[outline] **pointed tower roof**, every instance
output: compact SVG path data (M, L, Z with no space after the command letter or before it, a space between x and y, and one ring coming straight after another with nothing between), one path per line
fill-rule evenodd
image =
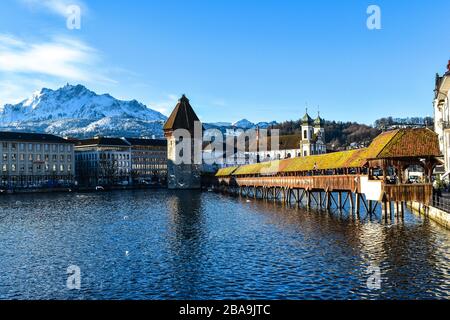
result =
M178 129L185 129L191 132L195 131L194 130L194 124L196 121L200 122L200 121L190 104L188 98L184 95L183 95L165 124L163 128L164 131L174 131Z
M306 110L306 114L305 115L302 119L302 125L312 125L314 122L314 120L309 116L308 111L309 110Z
M325 120L320 117L320 113L319 111L318 116L314 122L315 126L318 127L323 127L325 124Z

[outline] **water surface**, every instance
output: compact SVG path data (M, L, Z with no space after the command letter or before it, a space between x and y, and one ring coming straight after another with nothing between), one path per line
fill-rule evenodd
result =
M240 199L216 194L187 191L180 192L147 190L104 193L0 196L0 299L296 299L450 299L450 233L432 222L408 213L403 220L394 220L387 223L377 215L368 217L363 214L360 218L345 214L320 212L287 207L269 202ZM80 266L82 276L80 292L66 289L67 268L72 265ZM370 290L367 286L369 266L379 267L381 271L381 290Z

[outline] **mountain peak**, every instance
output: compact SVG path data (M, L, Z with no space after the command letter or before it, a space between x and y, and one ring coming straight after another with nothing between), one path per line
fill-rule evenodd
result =
M246 119L242 119L242 120L236 122L231 125L238 128L246 129L250 129L254 127L255 125L255 124Z
M247 129L245 130L252 129L258 127L261 129L266 129L272 126L272 125L276 125L278 123L276 121L268 122L264 122L254 123L246 119L242 119L242 120L236 122L232 124L232 127L243 129Z
M100 125L96 127L101 134L101 125L105 123L111 124L112 120L100 122L104 119L114 119L114 124L118 132L124 133L120 125L126 123L128 128L133 127L133 123L141 123L141 130L145 130L145 123L161 122L167 119L163 114L149 108L136 100L126 101L118 100L108 94L99 95L80 84L76 85L67 84L63 87L55 90L44 88L27 100L15 105L6 105L0 109L0 129L5 128L11 129L18 128L24 129L29 127L34 130L37 126L41 131L58 134L66 128L61 124L66 124L68 130L73 129L82 130L86 128L86 124L99 123ZM48 131L57 127L59 131ZM113 132L115 128L108 128L108 130ZM72 128L79 125L83 128ZM153 123L150 127L155 130Z

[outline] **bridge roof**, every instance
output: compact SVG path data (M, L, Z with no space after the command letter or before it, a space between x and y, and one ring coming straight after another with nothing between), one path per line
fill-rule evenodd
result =
M440 156L440 152L437 135L432 131L428 129L402 129L392 131L384 132L376 138L368 148L305 157L301 157L236 167L228 168L220 170L217 175L218 177L246 175L273 175L279 173L303 172L317 170L327 170L349 168L357 168L364 167L369 160L376 159L412 158L431 157Z
M238 167L234 166L235 167L229 167L220 169L217 173L216 176L219 177L226 177L231 175Z
M374 158L372 153L366 158L371 159L407 158L437 157L441 155L437 134L429 129L405 129L401 130L396 130L391 133L388 132L384 134L389 136L387 142L371 147L375 149L375 147L379 147L382 149Z

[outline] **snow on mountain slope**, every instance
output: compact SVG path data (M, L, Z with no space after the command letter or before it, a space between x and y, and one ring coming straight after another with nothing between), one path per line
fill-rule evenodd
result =
M81 136L98 135L115 135L124 134L152 135L163 136L162 127L167 118L162 114L149 108L135 100L129 101L118 100L107 94L98 95L81 85L68 85L57 90L53 90L44 88L29 99L15 105L6 105L0 109L0 130L43 132L61 135Z
M244 129L255 129L253 128L259 127L260 129L264 129L268 128L273 125L276 125L277 123L276 121L268 122L262 122L256 123L256 124L246 119L243 119L232 124L232 126L237 128Z
M8 104L0 108L0 131L7 131L45 132L62 136L81 137L91 137L96 135L109 136L152 136L163 137L163 125L167 118L162 114L149 108L135 100L129 101L118 100L107 94L99 95L81 85L67 85L62 88L54 90L44 88L39 92L33 94L31 98L15 105ZM266 128L273 124L264 122L256 124L244 119L233 124L222 122L205 124L205 128L211 128L218 129L225 133L228 129L237 128L246 130L257 127Z
M246 129L250 129L256 126L255 125L255 124L246 119L244 119L239 121L238 121L232 124L232 126L239 128Z

